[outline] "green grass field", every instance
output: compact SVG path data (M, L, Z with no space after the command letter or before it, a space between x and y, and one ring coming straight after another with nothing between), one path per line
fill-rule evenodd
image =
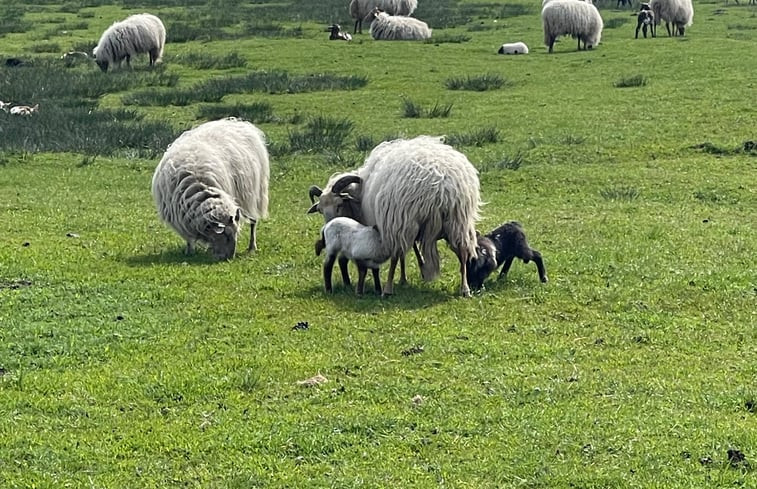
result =
M103 0L5 1L0 6L0 59L21 58L25 66L0 68L0 101L41 106L28 119L0 112L0 488L314 488L318 487L591 488L757 488L757 82L757 6L696 0L694 23L683 38L634 39L634 10L600 2L605 29L597 49L579 52L569 37L545 53L538 0L492 1L422 0L415 14L434 28L432 42L376 42L365 30L350 43L329 42L325 27L335 21L352 31L346 0L166 1L123 2L121 8ZM335 294L323 293L322 258L312 252L323 219L307 214L309 185L324 185L332 173L358 167L372 147L385 139L444 134L480 170L484 233L506 220L518 219L545 260L551 282L540 284L534 264L515 263L506 280L490 279L483 293L460 299L457 260L442 242L442 278L423 283L414 260L408 259L410 283L385 299L344 289L335 272ZM186 258L182 240L158 220L150 192L152 173L167 145L186 128L229 114L252 120L268 135L271 155L270 217L258 226L258 252L216 264L205 250ZM107 25L144 10L161 16L169 32L163 65L151 70L142 56L129 69L102 74L94 64L59 59L68 50L90 51ZM532 53L513 57L495 55L502 42L526 41ZM297 383L319 373L329 381L310 388ZM248 232L245 226L238 249L246 249Z

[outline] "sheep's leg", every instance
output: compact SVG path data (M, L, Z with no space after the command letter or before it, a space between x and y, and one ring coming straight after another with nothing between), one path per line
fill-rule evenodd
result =
M336 256L328 256L326 262L325 262L323 271L324 275L324 284L326 292L331 293L332 291L332 272L334 263L336 259Z
M555 41L555 37L551 37L549 38L548 47L548 52L551 53L553 52L553 48Z
M460 292L461 296L466 297L470 297L471 293L470 288L467 281L467 271L468 253L465 251L459 251L458 258L460 262L461 286Z
M374 268L373 267L372 272L374 283L375 290L377 294L381 294L381 284L379 270L378 268Z
M532 259L536 265L538 270L539 277L541 282L544 283L548 282L548 279L542 257L540 253L536 250L532 250Z
M362 296L364 292L364 285L367 269L364 265L358 263L358 282L356 290L357 295Z
M418 247L417 242L415 242L413 246L413 250L415 254L418 264L419 268L421 268L425 265L425 261Z
M127 67L130 69L131 69L130 60L130 55L127 54L125 58Z
M352 33L357 34L358 32L358 27L361 23L360 19L357 19L355 23L354 32ZM362 30L360 30L360 33L362 33Z
M388 270L387 280L384 285L383 289L382 296L388 296L393 294L393 283L395 270L399 257L397 256L393 256L390 261L389 272Z
M406 285L407 283L406 270L405 263L405 259L404 254L400 259L400 276L399 285Z
M253 251L257 250L256 239L256 220L250 219L251 231L250 237L250 241L248 247L248 251Z
M194 254L195 249L195 245L194 241L187 241L187 245L185 251L185 253L186 255L190 255Z
M667 32L670 38L672 36L671 31L669 24L670 23L666 21L665 24Z
M349 261L345 256L340 256L338 261L343 283L345 287L350 287L351 283L349 275L348 266Z
M581 39L579 35L578 40L578 48L577 48L580 52L581 48ZM584 46L585 48L585 43Z
M514 256L510 256L505 260L504 265L498 277L498 280L506 276L507 275L512 264L514 259Z
M640 20L638 23L637 21L637 25L635 33L635 39L638 39L638 35L640 27L642 23ZM646 38L646 27L644 27L644 35Z

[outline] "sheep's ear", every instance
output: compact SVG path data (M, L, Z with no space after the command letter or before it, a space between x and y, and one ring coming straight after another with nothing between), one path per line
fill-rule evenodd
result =
M223 234L225 230L226 225L219 223L212 223L210 227L212 231L216 234Z
M314 213L319 211L318 207L318 203L316 203L312 205L307 212L309 214Z
M234 216L230 216L230 224L233 224L234 222L238 223L240 221L241 217L241 208L237 208L236 212Z

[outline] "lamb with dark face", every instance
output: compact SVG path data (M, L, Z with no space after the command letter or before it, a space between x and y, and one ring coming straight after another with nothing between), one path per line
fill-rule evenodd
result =
M515 257L519 258L525 263L532 261L536 264L541 282L547 283L548 279L542 257L540 252L530 247L521 224L515 221L511 221L500 226L484 236L478 235L478 258L470 260L467 269L469 286L474 289L481 289L486 278L499 267L503 266L498 279L506 276Z

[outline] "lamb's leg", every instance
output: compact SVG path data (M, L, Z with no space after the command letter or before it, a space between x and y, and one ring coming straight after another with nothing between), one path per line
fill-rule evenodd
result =
M537 267L541 283L545 283L548 282L548 279L542 257L540 253L536 250L532 250L532 259Z
M498 277L498 280L504 277L506 277L513 262L514 258L514 256L508 256L505 261L502 269Z
M364 285L367 269L364 265L358 263L358 282L356 290L357 295L362 296L364 292Z
M635 39L638 39L638 35L640 27L642 23L640 20L637 22L637 26L635 32ZM644 34L646 38L646 27L644 27Z
M378 268L374 268L373 270L372 268L372 272L374 283L375 291L377 294L381 294L381 284L379 270Z
M336 256L328 256L326 262L325 262L323 271L324 275L324 283L326 292L331 293L332 291L332 272L334 263L336 259Z
M253 251L257 250L256 239L256 220L250 219L251 230L250 237L250 241L248 247L248 251Z
M342 277L343 283L345 287L350 287L351 283L349 275L348 265L349 261L346 257L340 256L338 261L340 270Z
M393 256L390 261L389 269L387 277L387 280L384 284L382 296L388 296L393 294L393 283L395 270L397 263L399 260L399 256Z
M470 288L467 281L467 271L468 253L465 251L460 251L458 254L458 258L460 262L461 286L460 292L461 296L466 297L470 297L471 293Z

